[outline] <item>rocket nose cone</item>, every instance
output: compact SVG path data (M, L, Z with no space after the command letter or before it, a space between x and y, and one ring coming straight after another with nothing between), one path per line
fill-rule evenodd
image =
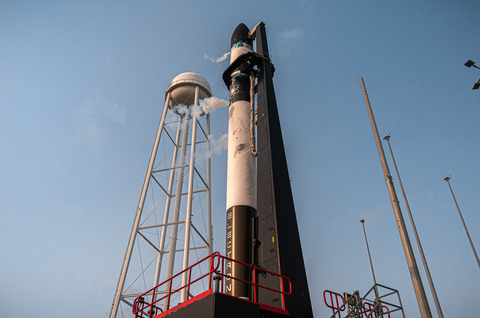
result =
M233 33L231 39L231 48L232 46L240 41L246 42L250 44L251 44L251 40L247 38L250 31L246 25L242 23L240 23L236 28Z

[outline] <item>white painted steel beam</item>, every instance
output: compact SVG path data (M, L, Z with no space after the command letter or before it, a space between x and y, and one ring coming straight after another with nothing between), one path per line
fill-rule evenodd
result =
M181 131L181 121L179 121L177 126L177 130L174 153L172 163L172 168L170 174L169 183L165 208L163 224L167 224L168 222L170 207L174 182L175 172L173 168L176 164L178 153L178 144L180 139ZM157 260L157 264L155 274L154 282L153 286L157 286L159 282L162 262L165 246L165 242L167 230L167 226L163 226L161 236L159 248L160 248L159 254Z
M171 94L168 92L165 102L160 122L158 128L149 163L143 185L133 225L122 268L115 294L109 318L114 318L117 314L120 298L123 288L126 276L130 262L138 228L142 213L149 184L159 144L163 129L165 119L168 108L170 102Z
M199 88L198 85L195 89L195 100L192 113L193 113L192 136L189 175L188 187L187 202L187 208L185 226L184 254L183 257L183 271L189 266L189 259L190 237L191 226L193 190L194 176L195 157L197 126L197 121L198 119L196 115L197 106L199 101ZM182 279L182 285L185 286L187 282L187 272L184 272ZM186 293L187 289L182 290L181 302L185 301L187 297Z

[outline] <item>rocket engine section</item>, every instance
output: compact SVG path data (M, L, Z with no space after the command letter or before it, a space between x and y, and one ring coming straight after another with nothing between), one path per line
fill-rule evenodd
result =
M229 121L228 132L228 157L227 180L227 220L226 243L226 256L240 262L252 265L252 221L256 214L256 182L256 159L251 149L251 118L250 75L253 70L241 63L231 74L229 87L230 95ZM231 39L230 66L234 63L238 56L252 51L252 42L249 38L249 29L243 24L239 24L235 30ZM227 294L247 299L250 297L250 286L238 280L226 278L225 289ZM246 281L251 281L251 273L247 267L238 263L229 261L226 265L226 275Z

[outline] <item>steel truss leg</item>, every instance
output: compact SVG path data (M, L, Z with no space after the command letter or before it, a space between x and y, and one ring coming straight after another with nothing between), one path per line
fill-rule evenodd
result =
M188 266L189 260L190 238L191 222L192 210L193 186L195 169L195 156L196 142L197 118L195 114L197 109L199 94L199 88L200 87L196 86L195 91L195 101L193 107L193 117L191 147L191 151L189 171L188 196L187 194L187 208L185 224L185 237L184 246L183 267L184 271ZM181 302L184 302L187 298L187 288L183 288L182 293ZM184 287L187 283L187 272L184 272L182 279L182 284Z
M165 226L168 222L173 187L175 175L175 166L177 161L179 145L180 138L181 132L181 120L179 120L177 128L177 132L175 141L173 158L169 181L168 190L165 209L164 219L163 224L160 243L159 247L160 251L158 256L157 263L156 272L153 286L158 286L159 282L162 260L165 248L165 242L167 230L167 226ZM151 300L155 302L155 299Z
M145 200L157 152L159 143L163 129L164 123L170 100L170 93L168 93L157 132L149 163L137 209L128 245L118 283L109 318L116 317L122 292L124 285L127 271L129 266L139 224L143 210Z

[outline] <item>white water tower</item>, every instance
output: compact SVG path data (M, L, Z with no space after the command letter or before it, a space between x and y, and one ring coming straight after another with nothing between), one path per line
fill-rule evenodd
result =
M119 310L125 315L130 315L133 301L136 297L174 275L212 252L212 240L210 159L207 154L209 146L210 122L209 114L204 114L199 105L199 101L212 96L209 84L202 76L188 71L173 78L165 94L165 102L138 205L111 311L110 318L116 317ZM182 285L182 276L172 280L172 287ZM177 301L183 301L186 295L182 293L182 298ZM156 299L162 296L157 294Z

